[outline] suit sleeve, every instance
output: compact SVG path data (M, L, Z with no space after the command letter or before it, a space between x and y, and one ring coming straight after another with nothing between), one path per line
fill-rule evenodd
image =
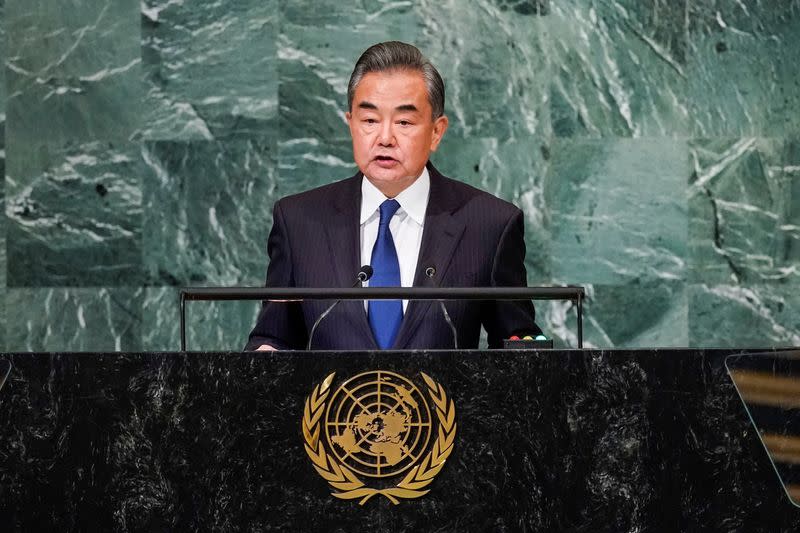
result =
M525 263L524 220L522 210L516 209L503 230L493 261L491 279L492 286L502 287L527 286L527 277ZM506 300L487 302L482 310L482 321L488 335L489 348L501 348L503 340L513 335L538 335L542 332L535 321L535 310L531 300L521 301Z
M300 302L276 302L264 301L255 326L251 332L244 351L254 350L262 344L268 344L279 349L301 349L305 347L306 330ZM277 201L273 211L273 225L268 240L267 250L270 259L267 271L266 287L295 287L291 247L285 219L280 201Z

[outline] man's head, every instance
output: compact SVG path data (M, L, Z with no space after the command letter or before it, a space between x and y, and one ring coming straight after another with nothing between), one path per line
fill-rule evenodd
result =
M354 157L357 165L367 178L388 197L393 197L413 183L422 172L431 152L435 151L449 123L444 113L444 85L441 77L433 65L414 46L395 41L375 45L366 50L357 62L348 85L348 111L346 115L353 141Z

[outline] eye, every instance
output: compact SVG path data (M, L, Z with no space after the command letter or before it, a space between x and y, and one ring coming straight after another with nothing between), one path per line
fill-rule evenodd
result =
M411 124L412 123L407 120L401 120L397 123L402 126L406 126L411 125Z
M377 122L377 120L373 118L368 118L363 121L367 124L376 124Z

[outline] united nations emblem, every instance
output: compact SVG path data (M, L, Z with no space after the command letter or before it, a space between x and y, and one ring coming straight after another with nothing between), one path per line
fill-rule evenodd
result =
M441 386L424 373L420 373L434 407L432 413L425 394L409 379L390 371L373 371L360 374L346 381L331 394L331 387L335 374L331 374L315 387L305 403L302 427L306 451L316 470L335 490L332 495L341 499L359 499L361 506L375 495L382 495L397 505L400 499L418 498L430 492L426 488L440 471L452 451L456 429L454 405Z

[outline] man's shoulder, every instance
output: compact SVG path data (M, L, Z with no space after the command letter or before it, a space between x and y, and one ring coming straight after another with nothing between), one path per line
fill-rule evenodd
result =
M283 197L276 202L284 209L289 209L298 208L309 209L310 207L319 208L323 208L330 205L337 200L344 196L348 196L360 190L361 175L359 173L353 176L308 190Z

